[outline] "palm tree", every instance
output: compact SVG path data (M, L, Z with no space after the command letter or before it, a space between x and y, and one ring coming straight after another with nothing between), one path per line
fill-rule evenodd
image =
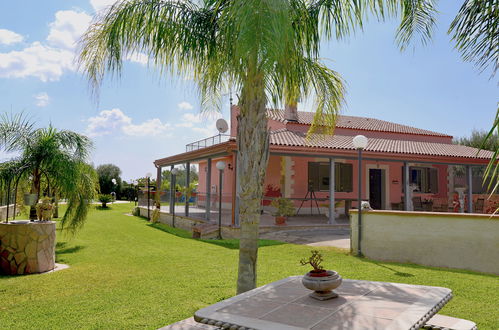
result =
M98 87L106 71L120 72L123 59L133 52L145 52L159 69L194 77L199 86L204 107L218 99L221 90L229 86L240 91L237 142L238 146L237 163L239 186L241 232L238 292L246 291L255 287L260 203L263 183L268 158L269 136L267 129L266 108L269 102L276 104L283 100L285 91L294 91L293 97L306 95L313 91L318 102L318 120L325 113L334 118L340 107L343 96L343 85L339 75L322 64L317 58L318 40L314 40L319 32L295 28L293 24L312 25L306 8L301 1L250 0L240 1L176 1L121 1L97 18L82 40L80 63L94 87Z
M93 168L85 162L92 145L91 141L86 137L68 130L58 130L51 126L44 128L34 128L33 124L27 120L23 114L9 116L3 113L0 120L0 148L7 152L16 152L21 154L14 159L4 163L0 170L0 184L4 184L15 176L21 179L31 181L31 193L37 194L39 199L44 191L49 195L54 195L55 191L67 198L67 209L61 221L62 228L74 232L83 225L90 205L96 193L97 176ZM30 206L30 219L36 219L36 207ZM15 165L17 170L13 173L6 173Z

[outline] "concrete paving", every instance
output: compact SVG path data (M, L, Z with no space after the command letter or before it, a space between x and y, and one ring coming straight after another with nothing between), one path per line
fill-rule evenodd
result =
M311 246L330 246L345 249L350 249L350 229L346 228L340 228L336 229L319 229L297 230L274 232L267 233L260 235L260 238L282 241L295 244L299 244Z

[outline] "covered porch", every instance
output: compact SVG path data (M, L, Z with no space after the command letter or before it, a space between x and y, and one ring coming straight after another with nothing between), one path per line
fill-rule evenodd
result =
M335 135L321 140L305 141L305 136L289 131L271 133L270 157L266 174L260 226L275 226L270 203L274 198L283 197L291 200L297 211L297 216L288 218L286 226L306 226L349 225L348 214L350 208L357 208L359 189L363 200L369 202L372 208L383 210L486 213L498 205L499 198L488 199L480 177L489 159L489 152L483 151L479 153L473 148L440 143L428 143L416 141L400 141L371 138L359 162L359 154L350 141L335 141ZM208 223L217 223L220 219L222 226L239 227L237 188L237 151L234 137L226 141L199 148L174 156L156 160L158 189L162 186L161 180L166 169L171 183L169 189L160 190L161 210L167 214L185 217ZM198 185L192 192L185 188L191 185L191 171L197 171ZM176 177L174 168L182 168L185 172L180 182ZM216 167L218 162L223 162L225 166L222 171ZM411 144L400 147L402 143Z

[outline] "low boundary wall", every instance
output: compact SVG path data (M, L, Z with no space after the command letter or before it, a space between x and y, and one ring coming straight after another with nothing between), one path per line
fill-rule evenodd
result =
M499 216L475 214L420 212L380 211L374 210L370 211L363 211L361 229L361 251L363 255L369 258L382 261L407 262L430 266L456 268L489 273L499 274ZM358 247L358 210L351 210L351 248L353 253L357 255Z
M348 228L349 224L335 224L319 225L315 224L313 225L297 225L275 226L260 226L259 231L260 234L279 231L287 231L322 228ZM209 223L217 225L217 221L208 222L204 220L197 219L183 216L175 215L175 227L189 231L192 231L194 225L196 225ZM222 238L240 238L240 227L236 227L224 225L222 227ZM159 222L172 226L173 224L173 216L161 210L160 215ZM148 217L147 208L140 206L140 215L144 217ZM209 236L204 236L201 238L209 238L216 237L218 233L214 232ZM150 213L152 217L153 208L151 209Z
M5 221L7 214L7 205L3 205L5 206L0 206L0 221ZM9 207L9 218L11 218L13 216L14 212L14 204L10 204ZM17 207L16 210L16 217L20 212L19 207Z

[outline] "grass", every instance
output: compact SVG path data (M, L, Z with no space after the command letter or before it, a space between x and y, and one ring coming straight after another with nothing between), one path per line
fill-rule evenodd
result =
M113 204L109 209L93 209L85 226L74 239L58 233L57 262L70 265L69 269L49 274L9 277L0 277L0 329L31 329L64 328L99 329L103 328L122 329L143 328L154 329L191 316L196 310L235 295L238 258L238 240L192 240L188 232L158 224L150 224L142 218L127 216L132 208L131 204ZM376 262L351 256L344 252L333 248L319 248L325 257L325 266L338 271L345 278L408 283L447 287L453 289L454 297L440 313L447 315L473 320L480 329L499 329L497 314L499 281L497 276L457 270L430 268L413 265ZM297 262L309 253L310 247L261 240L259 253L258 286L293 275L302 274L307 270Z

